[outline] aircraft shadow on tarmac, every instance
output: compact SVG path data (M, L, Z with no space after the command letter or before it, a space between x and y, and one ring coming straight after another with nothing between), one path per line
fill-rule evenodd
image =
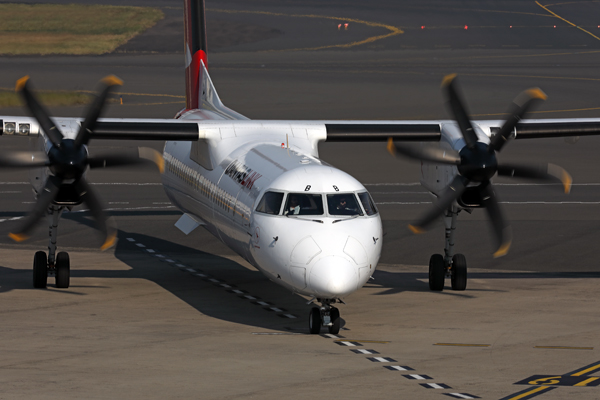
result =
M271 282L258 271L251 270L227 258L205 252L167 240L142 234L119 231L119 240L114 253L116 258L128 266L128 270L99 270L82 269L75 264L70 275L74 278L123 278L144 279L155 283L205 315L230 322L272 330L299 332L307 332L307 318L310 307L303 298ZM361 290L366 294L377 296L397 294L403 292L428 292L427 273L386 270L375 271L374 280L369 282ZM570 278L600 278L600 272L539 273L521 272L471 272L468 279L547 279ZM16 290L32 289L30 269L14 269L0 265L0 293ZM457 296L476 299L478 292L489 291L503 292L498 290L468 288L463 293L450 290L448 280L446 290L438 293L444 296ZM88 288L106 288L106 286L84 286L72 285L68 290L56 289L51 277L47 289L70 296L86 294L78 289ZM230 289L218 285L225 283L275 307L286 311L281 313L270 311L265 306L244 298L242 294L232 293ZM92 228L94 223L87 213L67 213L64 218ZM196 277L188 270L177 267L177 263L221 281L215 284L207 278ZM139 247L135 243L143 243L156 251L154 255ZM120 212L119 215L140 215L140 211L130 212ZM165 211L148 211L144 215L164 214ZM293 319L282 317L285 312L298 317ZM165 260L155 256L164 251ZM166 262L165 258L174 259L173 263ZM133 238L137 242L131 242L126 238ZM13 213L1 213L5 217Z

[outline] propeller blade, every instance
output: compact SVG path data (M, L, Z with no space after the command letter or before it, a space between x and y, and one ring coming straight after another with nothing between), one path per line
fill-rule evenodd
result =
M114 86L121 85L123 82L118 78L113 75L111 75L102 79L100 92L91 105L90 105L85 114L86 115L85 119L82 123L75 141L75 148L79 148L81 145L85 145L89 142L90 135L94 128L107 99L108 95Z
M510 225L504 216L497 199L495 192L491 183L487 181L480 186L480 193L482 200L482 204L484 207L492 224L493 232L496 243L496 250L493 255L495 258L503 256L507 254L512 242L512 238Z
M92 156L88 158L89 167L92 169L99 168L107 168L121 166L146 164L153 163L158 167L162 174L164 171L164 160L161 154L156 150L146 147L139 147L135 153L131 152L130 153L114 154L114 153L102 155L102 154Z
M16 81L15 91L21 94L31 114L38 122L46 135L54 146L59 146L63 136L59 129L55 126L54 122L50 119L49 114L45 108L38 101L34 95L29 89L29 76L26 76Z
M503 164L504 165L499 165L497 171L499 176L505 176L519 178L532 179L551 182L559 182L563 185L564 191L566 194L570 193L572 182L572 176L564 169L557 165L549 164L536 167L534 166Z
M441 164L458 165L460 164L461 160L459 153L452 149L445 149L438 147L423 145L424 146L412 145L399 145L394 143L392 138L389 138L387 148L390 153L395 156L399 154L413 159Z
M474 148L478 140L474 130L469 119L467 111L463 101L461 99L456 81L456 74L452 74L444 77L442 84L442 89L445 91L447 99L447 105L449 108L452 115L458 124L466 144L470 148Z
M47 178L45 186L39 195L36 203L17 231L9 233L9 237L17 242L21 242L29 238L29 233L35 225L37 221L47 213L48 208L58 192L62 181L61 179L52 175Z
M489 151L500 151L505 144L512 138L514 129L518 123L534 105L547 99L547 95L539 88L531 88L520 93L513 101L508 112L508 117L501 128L490 140Z
M447 210L464 192L469 181L461 175L457 175L451 183L451 184L446 187L445 191L435 203L433 207L416 222L410 225L409 228L415 234L423 233L428 225L429 225Z
M115 245L117 240L117 232L116 225L112 219L107 217L102 207L99 199L96 193L92 189L85 179L82 178L74 184L76 189L79 194L81 199L88 207L97 224L98 228L104 236L104 242L100 250L105 250Z
M27 168L41 167L49 165L49 160L47 154L44 152L19 152L21 151L16 152L0 152L0 167Z

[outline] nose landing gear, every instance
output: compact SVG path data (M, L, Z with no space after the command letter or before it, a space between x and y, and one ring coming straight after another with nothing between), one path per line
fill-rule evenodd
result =
M311 334L319 334L321 330L321 327L328 327L329 333L332 334L338 334L341 327L341 321L339 309L331 305L341 300L335 299L316 299L323 305L320 307L313 307L310 312L309 317L309 330Z
M49 209L50 229L49 236L48 257L44 251L39 251L35 253L33 267L33 284L34 288L47 288L47 275L55 275L56 288L68 288L70 283L70 261L68 253L64 252L60 252L56 255L56 249L58 221L63 210L62 207L51 206Z
M445 246L445 257L439 254L435 254L431 256L429 264L429 286L431 291L442 291L444 287L444 282L446 277L451 277L451 286L453 290L462 291L466 289L467 281L467 265L465 256L462 254L457 254L453 255L454 241L454 234L456 227L456 220L458 211L454 206L447 211L445 218L446 229L445 232L446 237Z

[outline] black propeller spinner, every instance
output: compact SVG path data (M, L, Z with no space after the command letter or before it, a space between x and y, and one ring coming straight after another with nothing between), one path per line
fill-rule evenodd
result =
M84 120L81 124L75 139L66 138L54 123L45 109L30 90L29 76L25 76L17 81L15 90L21 94L30 113L37 121L52 145L48 152L20 152L0 153L0 166L23 168L48 167L51 172L42 190L38 195L36 203L17 231L9 234L12 239L18 242L25 240L39 219L43 217L51 204L58 204L57 195L62 191L70 194L69 203L73 205L86 203L104 237L104 243L101 247L102 250L112 247L116 242L117 231L114 222L106 216L98 197L86 180L84 174L87 168L102 168L154 162L163 173L164 169L164 161L158 152L149 148L139 148L137 155L113 153L88 157L87 145L97 121L105 105L107 98L114 86L122 85L122 81L114 76L108 76L101 80L99 93L86 111Z
M458 173L439 198L433 208L408 227L415 233L421 233L459 199L467 189L467 185L475 186L481 200L481 205L485 208L493 227L494 236L497 242L494 257L504 256L509 250L511 243L510 225L504 216L490 180L496 174L503 176L534 179L543 181L562 182L566 194L570 191L572 178L565 170L558 166L549 164L543 168L519 165L499 164L495 155L512 137L517 124L534 104L544 100L548 97L538 88L527 89L516 97L508 112L508 117L498 132L491 137L489 145L479 141L476 133L468 117L468 113L459 93L455 74L445 76L441 87L446 95L448 108L456 121L466 145L459 152L441 147L399 145L388 139L388 151L394 155L400 155L427 162L457 166Z

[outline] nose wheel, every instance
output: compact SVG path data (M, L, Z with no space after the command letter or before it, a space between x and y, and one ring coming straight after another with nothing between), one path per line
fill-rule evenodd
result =
M465 256L462 254L457 254L453 256L449 265L445 261L443 256L439 254L435 254L431 256L429 266L429 286L431 291L442 291L444 288L445 278L450 276L452 290L462 291L466 289L467 281L467 265Z
M341 319L339 310L336 307L330 306L338 300L334 299L316 299L323 304L321 307L313 307L310 312L309 317L309 330L310 334L319 334L322 327L327 327L330 334L338 334L341 328Z
M70 284L70 259L67 252L59 252L56 258L54 265L49 265L46 253L42 251L39 251L35 253L33 265L33 284L34 288L46 288L48 276L53 275L55 276L56 288L68 288Z

